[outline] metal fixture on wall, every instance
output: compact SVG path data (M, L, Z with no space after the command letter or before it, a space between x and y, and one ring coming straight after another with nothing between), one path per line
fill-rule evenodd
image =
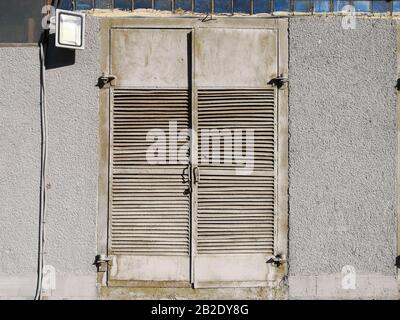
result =
M59 47L71 49L76 49L80 50L84 49L85 18L85 14L70 11L57 9L56 12L56 32L55 43L56 47Z

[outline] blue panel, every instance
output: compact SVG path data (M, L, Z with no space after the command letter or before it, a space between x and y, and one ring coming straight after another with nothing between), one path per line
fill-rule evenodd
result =
M188 11L192 11L192 1L190 0L175 0L175 10L182 9L180 10Z
M59 9L68 10L72 11L73 9L73 1L71 0L61 0L60 2L59 0L58 7Z
M95 0L95 8L106 9L112 9L112 0Z
M167 10L171 11L172 9L172 1L170 0L154 0L154 9L159 10Z
M250 0L234 0L234 12L241 13L251 13L251 4Z
M254 0L253 9L254 13L269 13L271 12L271 8L272 0Z
M289 0L274 0L274 11L289 11Z
M311 11L311 4L309 0L295 0L294 3L294 11L299 12L307 12Z
M203 13L210 13L211 11L211 0L195 0L195 7L194 11L196 12Z
M214 0L214 12L217 13L232 13L232 1L230 0Z
M114 8L126 10L130 10L132 5L131 0L114 0Z
M148 8L152 8L152 0L135 0L134 3L135 9Z
M371 2L369 1L354 1L353 4L355 7L356 12L370 12L371 6Z
M317 12L330 12L330 0L316 0L314 4L314 11Z
M92 0L76 0L76 10L90 10L94 7L93 6Z
M342 8L345 6L350 4L350 1L336 0L334 0L334 11L342 11Z
M389 2L381 0L374 0L373 2L372 11L375 12L379 13L386 12L390 11L391 5Z
M400 1L396 0L394 0L393 3L393 11L396 12L400 12Z

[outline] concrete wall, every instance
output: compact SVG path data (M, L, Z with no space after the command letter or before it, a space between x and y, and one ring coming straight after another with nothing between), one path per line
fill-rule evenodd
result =
M396 252L396 90L396 27L390 20L358 19L355 30L342 30L340 18L297 17L290 20L290 32L289 159L289 298L372 298L393 297L397 295L395 262ZM48 118L48 174L45 263L56 268L56 291L51 293L53 298L95 297L95 269L92 265L96 251L97 179L98 171L98 89L95 85L99 72L99 20L89 16L87 21L86 50L76 51L75 64L47 70ZM37 48L0 48L0 195L0 298L32 298L35 292L38 232L40 156L39 53ZM343 290L341 270L344 265L354 266L357 275L356 290Z
M304 17L291 19L289 33L290 56L289 73L290 84L289 107L289 239L290 270L289 289L292 296L346 297L351 296L389 296L397 293L395 278L396 239L396 146L397 142L396 123L396 25L390 20L357 18L356 29L343 30L340 17L319 18ZM357 290L341 290L341 271L344 265L354 266L357 276Z
M99 74L99 43L98 39L99 25L97 18L87 17L86 50L76 51L75 64L46 71L48 126L48 152L45 263L54 266L56 271L56 291L50 293L54 297L92 297L96 296L95 283L95 268L92 264L96 253L96 232L98 157L98 89L95 85ZM35 48L0 48L0 117L1 121L0 132L0 192L1 196L0 217L1 230L0 235L0 297L12 297L29 298L34 296L36 280L39 204L40 159L39 50Z

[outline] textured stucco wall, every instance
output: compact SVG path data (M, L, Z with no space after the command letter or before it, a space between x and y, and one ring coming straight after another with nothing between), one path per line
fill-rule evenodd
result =
M66 297L95 296L95 268L92 264L96 253L96 232L98 157L98 89L95 85L99 74L99 23L97 19L89 16L87 20L86 37L86 48L82 51L76 51L75 64L46 70L47 97L48 139L47 194L45 263L54 266L56 270L56 289L52 296ZM0 143L0 192L1 196L0 219L1 226L0 239L0 296L13 296L28 297L34 295L37 260L39 187L40 165L39 48L0 48L0 106L1 110Z
M12 276L21 275L30 276L35 273L36 268L38 235L40 160L40 143L39 72L39 52L37 48L0 48L0 188L0 297L8 292L7 288L16 282ZM34 282L29 282L25 285L34 294Z
M340 17L306 17L290 19L289 36L290 53L289 76L290 81L289 110L289 264L290 276L307 275L323 276L340 273L343 266L352 264L358 274L380 274L394 280L396 249L396 92L394 87L396 83L396 24L390 20L357 18L356 29L343 30ZM329 286L330 279L322 285ZM303 282L300 286L308 286ZM379 286L380 279L375 284Z

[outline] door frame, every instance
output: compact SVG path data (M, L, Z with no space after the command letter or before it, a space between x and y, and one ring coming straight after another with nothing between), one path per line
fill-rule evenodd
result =
M202 17L191 17L113 17L101 18L100 29L100 74L107 75L110 69L110 40L111 30L115 28L146 28L193 29L197 27L240 28L256 28L275 29L278 33L278 61L279 75L288 76L288 19L273 17L218 17L211 20L203 21ZM276 117L277 127L276 133L279 137L277 145L276 182L277 189L276 198L275 233L274 256L279 255L287 261L288 249L288 85L284 85L278 92L277 108L278 112ZM99 90L99 166L98 189L97 240L97 254L108 255L109 198L109 183L110 165L109 161L110 125L109 108L111 101L111 89L105 87ZM282 263L273 271L272 286L278 286L287 274L287 263ZM113 285L107 279L107 266L100 269L97 276L97 282L103 286ZM197 203L195 195L197 191L193 189L191 200L192 204L191 213L192 227ZM191 85L195 89L194 76L194 53L193 46L196 41L192 38ZM193 136L192 143L192 166L196 165L197 160L197 144ZM195 233L191 231L191 260L195 251ZM196 127L197 115L192 111L192 127ZM170 284L156 283L148 285L155 287L171 286ZM196 104L196 97L195 90L192 90L192 105ZM133 282L128 281L124 284L119 281L118 285L134 286ZM175 287L187 287L182 283L176 283ZM191 278L193 280L193 266L191 261ZM240 287L240 282L234 284ZM192 32L192 37L196 35Z

